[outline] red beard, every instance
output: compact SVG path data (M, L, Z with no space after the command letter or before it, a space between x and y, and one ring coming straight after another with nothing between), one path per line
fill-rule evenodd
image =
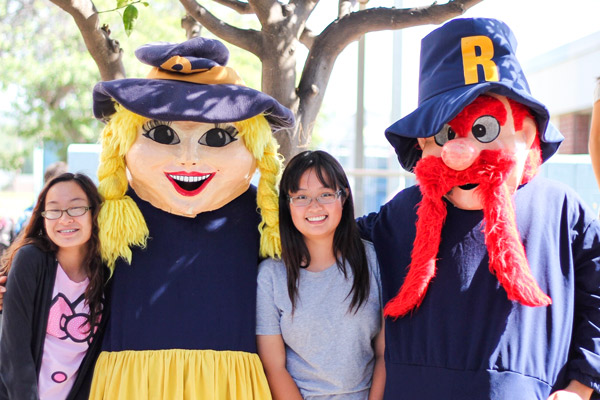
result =
M467 184L478 184L477 193L480 197L483 205L485 243L488 250L490 271L496 275L511 301L517 301L528 306L545 306L551 304L551 300L539 287L531 273L522 243L517 228L511 194L505 183L516 162L511 154L501 150L483 150L473 165L466 170L458 171L448 168L440 158L430 156L419 161L415 168L415 173L423 198L417 211L416 233L408 272L404 282L397 295L387 303L384 309L384 315L398 318L419 307L426 293L428 286L436 272L436 259L441 239L441 232L447 213L446 206L443 198L452 188Z

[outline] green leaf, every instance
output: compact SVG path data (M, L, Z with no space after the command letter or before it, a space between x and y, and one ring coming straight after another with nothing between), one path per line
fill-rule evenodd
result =
M147 2L143 1L142 4L147 7L149 6L149 2Z
M117 0L116 3L116 8L119 9L124 7L128 4L129 0Z
M128 5L125 9L124 13L123 14L123 22L125 30L126 35L129 36L133 30L133 28L134 24L138 17L138 12L137 8L133 5Z

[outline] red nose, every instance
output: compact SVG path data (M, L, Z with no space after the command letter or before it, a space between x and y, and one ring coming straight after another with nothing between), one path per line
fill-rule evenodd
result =
M473 145L472 140L465 138L458 138L449 141L444 144L441 155L443 162L450 168L459 171L465 170L472 165L479 155L479 149Z

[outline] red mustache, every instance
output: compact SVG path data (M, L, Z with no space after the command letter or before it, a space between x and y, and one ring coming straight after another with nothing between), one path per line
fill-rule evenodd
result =
M441 232L447 213L443 197L454 187L469 184L478 184L476 195L480 196L483 207L485 225L484 230L486 246L488 250L490 271L496 275L511 301L516 301L529 306L551 305L551 299L540 289L531 272L517 228L511 195L505 183L516 163L514 155L502 150L483 150L473 165L464 171L458 171L448 168L439 157L427 157L420 160L415 167L415 173L423 198L417 211L416 233L408 273L397 295L387 303L384 309L384 315L398 318L419 307L425 296L428 286L436 272L436 259L441 239Z

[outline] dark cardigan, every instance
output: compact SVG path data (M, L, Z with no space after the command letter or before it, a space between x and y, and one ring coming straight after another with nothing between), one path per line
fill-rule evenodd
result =
M0 399L38 399L38 376L40 371L49 312L57 269L57 261L54 253L47 253L32 244L20 248L14 257L7 284L7 291L4 298L2 332L0 340ZM108 316L103 315L101 324L80 366L78 374L67 400L87 399L93 375L94 365L100 351L105 322Z

